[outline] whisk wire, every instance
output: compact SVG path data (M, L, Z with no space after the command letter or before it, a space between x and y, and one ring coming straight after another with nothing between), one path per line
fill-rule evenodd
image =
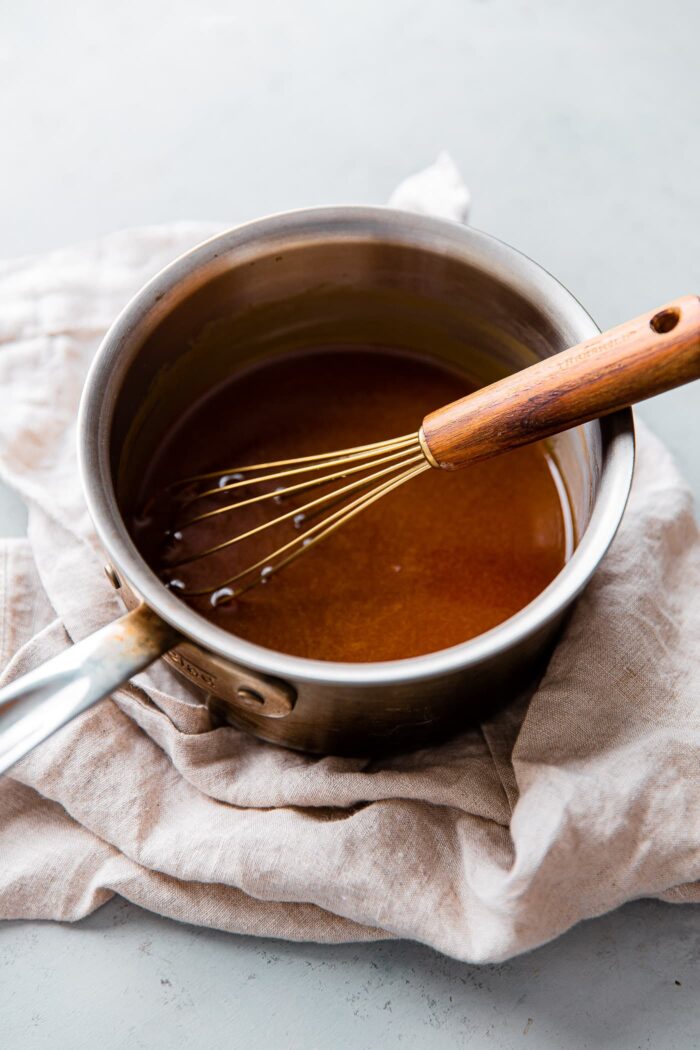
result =
M308 513L330 501L335 500L361 487L365 487L380 478L394 472L400 464L393 464L366 477L353 482L334 492L328 493L297 508L291 510L242 533L171 563L170 567L175 568L204 558L252 537L257 534L291 519L297 518L301 515L307 517ZM414 455L401 462L400 466L407 466L420 462L422 455Z
M179 531L202 521L243 507L273 499L280 499L280 490L274 490L201 513L177 525ZM253 483L278 480L316 468L304 467L296 469L263 476L205 491L184 502L181 506L186 507L200 498L218 495L236 488L249 487ZM285 487L283 494L285 498L294 493L316 487L320 487L333 481L367 470L369 465L365 462L333 473ZM378 458L372 462L372 467L399 460L405 461L410 447L390 455ZM339 459L327 462L326 467L349 461Z
M430 468L426 461L411 467L397 477L387 480L368 494L364 494L321 522L311 527L270 554L232 576L219 582L216 586L181 592L184 597L195 597L210 594L217 590L232 586L249 575L267 567L270 570L266 578L288 565L312 546L329 536L353 517L386 494ZM258 583L260 579L256 578L222 600L221 604L241 595ZM293 551L279 562L275 560L289 550Z
M191 475L174 482L171 487L183 487L196 482L218 477L252 473L284 466L294 466L306 463L319 463L322 467L324 461L346 458L351 459L370 458L374 453L390 447L396 449L416 443L418 439L416 433L393 439L388 439L365 445L313 455L273 461ZM234 483L231 487L246 484L246 480ZM214 491L223 491L223 488Z
M175 483L171 490L219 478L227 482L183 497L177 503L174 530L169 530L169 536L181 538L180 531L231 512L276 498L282 499L359 474L359 478L242 532L168 562L165 571L171 585L184 599L209 595L212 603L216 605L234 600L290 563L383 496L430 468L421 446L418 433L399 438L316 455L261 463L225 471L213 471L191 476ZM213 585L192 588L171 576L176 569L215 555L293 519L296 525L322 512L324 517L268 554ZM195 502L204 498L294 477L323 470L322 476L309 478L206 510L182 522L182 513ZM337 510L326 513L337 504L342 504Z

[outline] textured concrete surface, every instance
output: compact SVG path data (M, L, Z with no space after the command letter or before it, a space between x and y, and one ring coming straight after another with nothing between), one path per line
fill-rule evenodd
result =
M333 947L238 937L169 922L118 901L107 905L77 927L13 924L0 931L0 997L3 1048L126 1047L136 1050L227 1047L308 1050L398 1048L429 1050L532 1048L536 1050L586 1050L597 1047L684 1050L698 1046L698 1017L700 924L693 909L638 902L600 920L582 925L552 945L498 966L472 967L449 960L419 945L384 942L373 945Z
M4 149L0 181L0 255L35 253L123 226L192 217L234 223L263 213L320 202L383 202L397 181L448 148L474 193L473 223L524 250L553 271L605 326L700 286L700 145L697 134L699 9L695 0L588 0L334 0L261 0L253 6L232 0L42 3L0 4L0 125ZM316 1047L627 1048L683 1049L699 1046L700 909L640 902L573 930L554 944L500 967L473 968L448 961L419 946L390 943L330 948L247 939L176 925L117 900L75 927L19 923L0 926L0 1046L4 1048L246 1046ZM663 396L640 410L673 449L696 492L700 495L700 393L695 388ZM10 493L0 491L0 534L21 533L25 514Z

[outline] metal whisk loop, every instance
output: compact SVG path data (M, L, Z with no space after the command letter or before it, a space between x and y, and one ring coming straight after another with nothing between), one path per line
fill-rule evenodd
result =
M277 488L271 491L204 512L178 524L180 530L207 519L249 505L288 496L294 493L325 485L335 480L368 470L368 462L363 462L358 465L347 467L331 474L301 482L281 489ZM183 509L202 498L214 496L238 488L249 488L252 483L272 481L313 470L318 469L315 465L248 479L198 493L183 503ZM372 467L401 460L401 464L406 461L406 449L399 452L374 459L371 464ZM348 457L344 460L332 460L325 466L331 466L344 462L355 462Z
M167 573L171 574L177 568L211 556L291 520L296 524L323 511L324 517L262 558L210 586L189 589L182 581L170 579L169 585L185 598L209 595L214 606L230 602L286 566L360 512L382 497L430 467L421 448L418 433L395 439L318 455L258 464L191 476L172 486L185 488L215 478L236 480L184 496L178 506L175 529L180 532L212 518L273 499L280 500L357 474L362 475L344 486L332 488L320 496L247 530L169 563ZM182 520L182 512L201 499L210 499L242 489L321 471L325 473L267 491L216 507ZM335 504L342 504L337 510L327 513Z
M292 469L280 475L298 472L294 468L307 464L306 469L321 469L325 466L334 465L328 461L353 461L370 458L380 451L397 450L405 446L414 446L418 437L415 433L395 439L391 439L356 447L308 456L274 461L192 475L175 482L173 487L182 487L195 482L224 476L245 475L265 470L288 466ZM222 491L228 488L235 488L247 483L242 479L232 484L218 488L212 491ZM195 499L204 494L200 493Z

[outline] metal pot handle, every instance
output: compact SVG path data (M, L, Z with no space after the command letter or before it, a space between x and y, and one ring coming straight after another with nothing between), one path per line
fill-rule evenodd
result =
M102 699L177 644L181 636L149 608L143 604L0 690L0 774L8 768L63 725Z

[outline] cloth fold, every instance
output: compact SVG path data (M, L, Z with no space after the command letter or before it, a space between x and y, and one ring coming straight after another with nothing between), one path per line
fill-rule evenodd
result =
M639 427L638 462L629 508L612 548L576 607L540 687L531 699L441 746L381 760L309 757L265 744L228 727L211 730L195 691L161 662L53 736L0 781L0 917L76 920L116 894L178 920L252 934L331 942L406 936L468 961L499 961L544 942L581 920L643 895L678 901L700 901L700 705L700 543L690 493L661 443ZM117 616L122 609L102 573L102 558L82 499L75 461L75 414L85 373L101 335L130 295L173 257L216 231L210 224L182 224L128 231L43 257L0 263L0 472L29 506L29 538L0 543L0 662L3 684ZM448 171L450 192L461 209L467 196L454 193L454 171Z

